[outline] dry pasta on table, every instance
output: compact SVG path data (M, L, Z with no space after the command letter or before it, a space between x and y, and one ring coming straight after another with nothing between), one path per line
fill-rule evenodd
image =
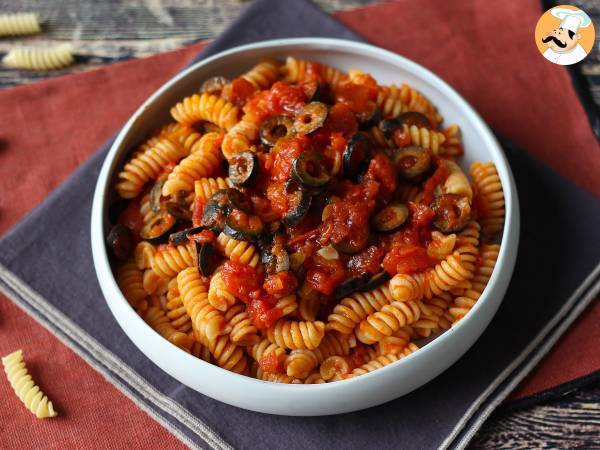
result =
M317 62L293 58L261 61L231 81L221 76L206 80L197 91L171 108L173 120L140 144L126 161L114 187L121 199L113 206L117 212L109 238L118 283L129 303L158 333L180 349L223 368L266 381L301 384L334 382L373 372L417 352L424 338L432 339L465 316L476 303L492 275L499 248L496 243L504 223L504 195L498 174L492 162L474 162L467 174L459 164L464 149L458 125L442 126L443 118L427 97L399 79L397 85L384 86L362 70L344 71Z

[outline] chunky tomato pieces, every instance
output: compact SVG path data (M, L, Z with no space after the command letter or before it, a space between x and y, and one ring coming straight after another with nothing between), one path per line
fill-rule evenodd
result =
M386 252L383 248L372 245L361 252L349 258L346 266L350 276L354 276L361 275L365 273L373 274L380 273L382 261Z
M385 154L379 153L371 161L363 179L365 181L371 180L379 183L379 192L385 200L389 200L397 188L397 175L396 170L391 160Z
M295 276L288 271L284 272L283 271L267 276L263 284L263 288L267 294L279 297L283 297L292 293L298 288L298 282Z
M222 265L221 276L228 291L246 303L258 295L256 291L260 290L262 286L262 275L254 268L248 265L240 263L236 261L229 260Z
M386 255L383 261L384 268L391 276L397 273L404 274L411 274L420 272L434 265L437 261L429 257L425 248L416 245L404 244L392 248Z
M259 366L264 372L277 373L281 373L283 368L280 360L277 355L277 353L273 351L261 357L259 362Z
M446 180L450 174L449 170L444 160L440 158L434 157L432 159L433 164L436 166L436 169L432 176L424 183L423 187L422 202L426 205L430 205L434 198L437 186L442 185Z
M306 281L313 289L326 295L330 295L338 284L342 282L346 278L344 266L339 259L328 260L318 255L314 255L305 265L309 268L306 274Z
M280 308L275 307L276 302L274 298L265 295L261 297L252 299L247 304L247 311L255 326L259 329L265 329L273 325L278 319L282 317L282 312Z
M299 135L291 138L284 138L279 140L276 146L273 150L274 156L273 166L271 170L271 179L274 181L286 181L291 177L293 161L303 152L311 148L311 145L308 137Z
M283 82L276 82L269 90L261 92L252 98L244 107L244 111L248 113L260 122L270 117L277 115L287 115L294 116L305 106L307 99L305 92L301 85L289 85Z
M340 201L328 205L328 216L321 226L322 235L320 241L322 245L326 245L330 243L338 245L342 250L351 253L358 251L364 248L367 242L369 235L369 215L370 209L362 202L352 202Z

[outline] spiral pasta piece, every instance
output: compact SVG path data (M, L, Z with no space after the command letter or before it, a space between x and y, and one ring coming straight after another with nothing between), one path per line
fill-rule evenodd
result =
M215 177L217 178L201 178L195 181L194 187L195 197L196 199L200 199L204 204L218 191L224 189L229 188L233 186L229 178Z
M140 150L134 154L133 158L125 165L123 170L118 175L119 181L116 186L116 190L122 198L134 198L141 192L145 184L149 181L157 178L160 173L164 170L164 167L178 162L180 158L184 157L187 153L184 147L165 138L153 139L151 144L140 147Z
M187 312L180 295L171 295L169 291L167 294L167 300L166 307L167 311L166 315L169 319L172 326L178 331L188 333L192 329L191 320ZM175 284L177 281L175 277Z
M185 350L189 351L193 345L194 339L185 333L177 330L173 327L169 319L163 310L155 306L153 306L148 309L144 315L144 320L158 333L164 338L173 344Z
M229 334L232 326L228 324L224 316L208 302L207 286L202 282L201 276L195 267L190 267L181 271L177 276L177 281L180 294L188 315L191 320L193 329L197 334L198 340L204 345L209 346L215 343L218 336ZM222 342L220 348L224 345ZM214 355L213 351L210 352Z
M422 274L408 275L410 274L396 274L390 281L389 285L390 293L394 300L403 302L410 301L418 301L424 296L424 278Z
M285 64L281 69L285 81L289 83L297 83L306 81L307 69L309 61L294 58L290 56L286 60ZM320 64L323 78L332 88L340 85L340 84L348 79L348 75L332 67L325 64Z
M484 163L477 161L470 166L469 172L473 178L473 183L485 204L485 210L479 212L480 215L478 219L486 236L492 237L502 230L504 224L505 210L505 201L502 186L495 164L491 162Z
M185 98L171 109L171 114L174 119L181 124L190 126L201 121L207 121L212 123L225 130L231 129L239 120L239 111L237 107L221 98L207 93L195 94Z
M228 335L221 335L214 340L210 341L207 346L215 361L219 367L241 374L247 374L249 369L248 360L242 348L236 345L231 342Z
M311 374L304 380L304 384L322 384L327 382L321 377L321 376L319 372L315 372Z
M265 358L274 358L277 369L282 368L287 357L285 349L274 343L272 343L267 339L262 339L257 343L247 348L247 350L251 357L262 367L265 362ZM273 352L274 356L270 356Z
M437 155L440 151L442 145L446 138L442 133L425 127L419 127L415 125L407 126L408 125L403 125L405 131L410 137L411 144L419 146L424 149L428 149Z
M304 379L308 377L316 367L318 363L317 357L315 355L311 350L301 349L291 350L289 355L285 358L284 366L287 375L299 379Z
M449 309L449 312L456 322L465 316L475 304L481 295L491 276L497 260L499 252L499 246L495 244L487 245L485 244L481 246L479 260L479 264L471 281L472 283L471 288L467 289L463 294L458 296L454 299L453 304Z
M267 338L272 342L284 348L291 349L307 349L312 350L318 347L324 337L325 331L325 325L322 321L308 322L297 322L284 319L280 319L271 327L267 329Z
M267 59L252 67L249 71L242 75L244 79L252 84L256 90L263 90L269 88L279 77L279 72L280 63L274 59Z
M201 139L202 135L197 130L190 126L186 126L176 122L173 122L162 127L158 135L161 138L165 138L178 143L185 149L187 154L189 154L196 143Z
M354 368L352 361L347 357L335 355L328 358L323 361L320 366L319 371L322 379L326 381L337 381L342 379L349 374Z
M390 304L383 306L380 311L374 313L368 316L365 320L361 321L356 331L356 335L359 340L366 344L372 344L381 340L386 336L390 336L402 327L412 324L419 319L421 311L418 305L415 301L409 301L403 302L395 301Z
M12 14L0 14L0 36L18 36L36 34L41 32L39 16L37 13L16 13Z
M50 71L64 68L74 63L74 57L72 52L72 48L70 44L63 44L50 48L14 48L7 53L2 60L5 66L15 69L19 69L35 71Z
M461 255L456 252L447 257L446 260L442 261L434 267L430 269L425 273L424 291L426 298L431 298L435 295L441 295L442 292L448 291L460 285L460 283L473 277L473 272L468 270L462 262Z
M122 264L117 268L116 275L117 283L123 295L134 309L138 310L142 306L148 295L143 285L143 272L138 267L134 261L131 260Z
M352 348L357 344L354 335L342 335L335 331L327 331L325 335L317 348L313 350L313 354L316 356L318 363L322 363L326 359L332 356L348 356Z
M248 346L256 344L260 340L257 329L246 310L245 304L237 304L228 309L225 314L225 318L231 327L230 340L237 345Z
M194 356L207 362L210 363L212 362L212 356L209 349L198 341L194 341L190 353Z
M146 241L140 241L136 246L134 250L134 259L138 269L143 270L151 268L151 263L153 258L156 253L156 248L150 243Z
M258 367L256 374L256 378L263 381L267 381L276 383L287 384L303 384L302 380L283 374L277 373L266 372L259 368Z
M423 113L436 123L440 123L443 119L431 102L422 94L404 82L401 86L392 85L388 86L380 86L376 102L377 106L381 109L384 118L391 118L399 116L403 112L411 111Z
M447 329L451 326L453 319L449 313L448 308L452 300L452 296L448 293L444 293L430 299L425 299L418 304L421 311L421 315L419 319L410 326L418 336L424 337L428 337L433 333Z
M440 149L439 154L446 157L458 157L464 155L464 150L461 137L460 127L456 124L452 124L441 132L445 136L445 140Z
M298 305L295 294L290 294L277 300L275 307L281 311L281 317L289 316L295 312L298 308Z
M259 129L256 123L250 119L248 115L245 115L240 122L239 122L228 131L224 138L222 145L222 152L226 159L231 162L235 156L237 154L248 150L255 151L253 144L258 138Z
M300 319L306 321L312 321L316 320L317 315L319 311L321 304L319 300L311 297L301 297L299 303L298 314Z
M151 269L146 269L143 273L143 287L148 295L154 295L159 296L166 292L168 283L168 279L161 276Z
M380 369L402 358L392 353L387 355L380 355L359 367L353 369L351 373L345 376L344 378L351 378L369 373L375 370Z
M244 241L239 241L232 238L221 232L217 238L217 243L221 251L229 258L233 261L236 261L248 265L255 268L260 260L260 256L253 245Z
M221 162L221 154L220 147L223 139L223 135L219 133L207 133L193 145L192 152L177 165L169 175L163 187L162 193L164 196L175 195L181 192L189 192L194 191L195 180L212 175L214 171L218 168Z
M55 417L57 413L54 409L53 404L34 382L24 362L22 349L14 352L2 357L2 363L8 380L17 396L30 412L34 414L39 419Z
M475 221L470 221L463 230L458 233L454 251L461 255L461 261L465 268L473 273L475 269L479 253L480 229L480 225Z
M221 276L220 272L216 272L212 277L209 284L208 296L208 300L211 305L218 310L225 312L236 303L236 297L232 293L228 291L226 286Z
M394 300L391 294L388 283L368 292L357 292L342 300L335 306L332 312L328 317L327 330L334 330L344 334L351 334L354 328L358 324L369 315L377 311Z
M402 327L390 335L383 338L377 342L377 356L392 354L398 355L402 353L405 349L409 343L410 339L410 334L407 332L405 327Z
M197 258L195 248L191 243L183 245L176 245L170 244L159 247L154 256L151 263L152 271L161 277L169 279L175 276L184 269L189 267L196 266L196 260Z

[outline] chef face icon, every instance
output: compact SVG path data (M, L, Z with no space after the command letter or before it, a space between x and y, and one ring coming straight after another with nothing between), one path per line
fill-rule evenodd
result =
M561 65L575 64L585 58L591 49L594 41L594 28L590 18L586 13L572 6L565 5L553 8L546 12L540 19L536 28L536 43L543 56L551 62Z
M550 31L542 40L547 46L555 52L564 53L569 52L575 48L581 38L581 34L575 34L575 32L570 29L564 29L559 27Z

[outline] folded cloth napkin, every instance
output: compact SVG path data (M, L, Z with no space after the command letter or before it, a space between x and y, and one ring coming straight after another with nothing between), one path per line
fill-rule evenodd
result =
M104 147L67 182L0 242L0 287L25 309L42 321L87 360L189 445L210 446L219 448L252 446L306 448L328 447L357 448L366 446L407 447L463 446L491 411L508 393L591 299L598 288L598 270L600 205L594 197L571 184L524 152L505 142L505 149L516 179L522 207L522 235L518 261L510 288L500 310L480 340L459 362L426 386L400 399L370 410L339 416L312 418L279 417L245 411L216 402L184 387L158 369L137 350L119 328L104 303L93 270L89 241L89 216L94 183L108 146ZM255 2L223 38L227 45L221 46L218 39L209 50L213 52L250 40L287 36L318 35L352 38L356 36L310 5L300 2Z

